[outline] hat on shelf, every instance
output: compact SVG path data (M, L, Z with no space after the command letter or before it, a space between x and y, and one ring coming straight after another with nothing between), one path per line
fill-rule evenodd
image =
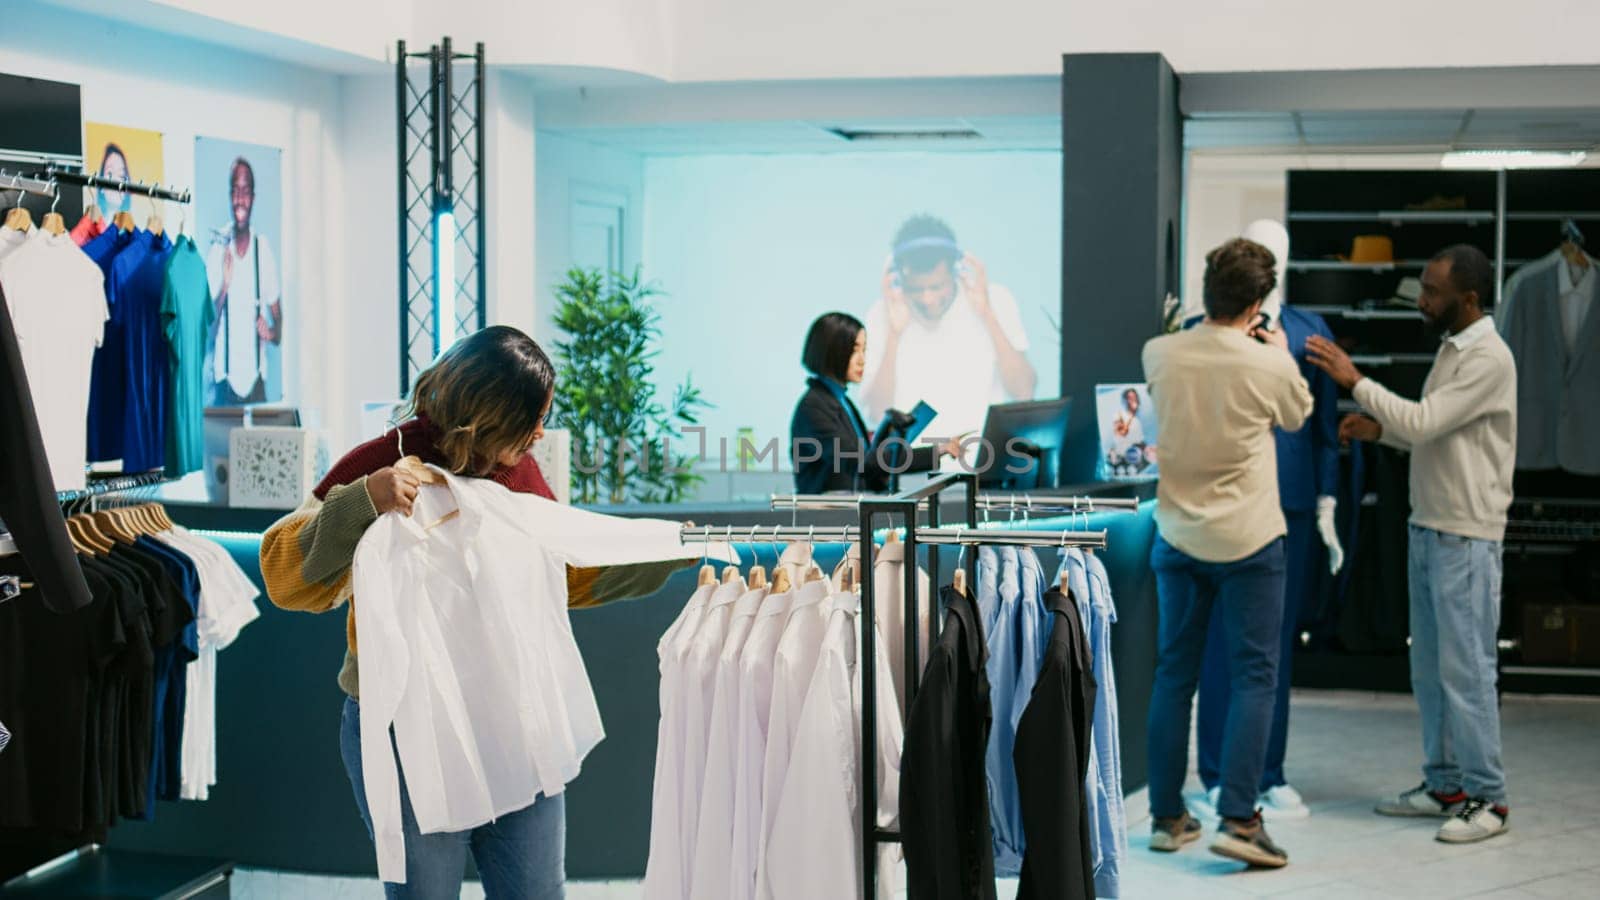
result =
M1419 278L1412 276L1401 278L1394 295L1383 302L1384 305L1411 308L1415 307L1422 292L1422 285Z
M1353 238L1350 254L1343 261L1356 264L1390 264L1394 262L1393 243L1389 237L1381 235L1363 235Z

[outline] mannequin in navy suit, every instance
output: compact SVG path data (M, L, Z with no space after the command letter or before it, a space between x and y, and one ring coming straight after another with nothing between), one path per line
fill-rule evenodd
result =
M1284 770L1288 725L1290 677L1300 608L1317 588L1319 570L1325 561L1337 572L1344 558L1333 522L1339 475L1338 388L1332 379L1306 359L1306 340L1312 333L1333 340L1331 331L1319 315L1291 308L1282 300L1282 285L1288 257L1288 235L1280 223L1266 219L1251 224L1243 235L1271 249L1277 258L1280 283L1261 307L1273 327L1281 329L1316 401L1311 418L1298 432L1275 431L1280 501L1286 521L1286 594L1275 713L1263 774L1261 803L1267 816L1300 817L1310 814L1296 792L1288 788ZM1229 670L1220 616L1213 616L1200 683L1197 727L1199 772L1208 792L1219 783L1222 743L1229 702Z

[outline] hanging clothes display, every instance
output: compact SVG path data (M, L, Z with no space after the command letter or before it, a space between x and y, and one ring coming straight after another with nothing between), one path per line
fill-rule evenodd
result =
M829 580L815 567L809 545L796 543L783 550L772 585L752 588L730 568L723 583L701 584L658 644L661 664L661 711L645 896L651 898L755 898L860 897L861 793L857 784L863 699L860 665L859 556L849 556ZM902 730L888 652L876 655L878 823L894 826ZM882 847L878 897L892 897L900 856L895 847ZM874 567L876 575L899 574L899 555ZM879 646L892 646L880 619Z
M215 742L214 653L210 672L195 672L196 649L206 647L200 623L221 621L234 633L255 617L254 588L226 550L172 524L158 505L146 505L70 517L68 524L91 601L66 615L48 609L38 591L30 588L0 605L0 716L14 731L12 746L0 759L0 826L52 830L96 839L120 818L152 819L157 800L179 800L187 783L216 783L214 756L196 769L200 745L210 754ZM30 581L29 564L19 555L0 556L0 570Z
M576 509L534 495L514 493L489 479L466 479L429 467L434 484L423 484L410 516L389 512L369 527L355 551L353 570L357 630L361 637L361 760L381 880L405 883L406 850L402 827L400 771L404 770L410 804L421 832L464 831L562 792L605 732L569 620L566 566L609 566L683 558L678 522L622 519Z
M1059 898L1091 898L1098 895L1090 841L1093 830L1084 794L1092 755L1090 736L1097 691L1092 656L1077 602L1058 588L1050 588L1041 600L1052 616L1043 662L1025 711L1017 723L1014 759L1027 845L1021 865L1018 900L1055 900Z
M26 559L45 606L64 613L90 604L92 595L76 560L56 499L43 438L40 433L30 381L26 373L4 287L0 283L0 436L0 515L21 555Z
M1521 267L1505 284L1501 309L1497 311L1497 327L1515 357L1517 376L1517 469L1560 469L1584 475L1600 475L1600 417L1593 414L1593 398L1600 395L1600 314L1596 314L1597 261L1577 248L1565 246Z
M909 710L902 761L902 781L900 787L900 819L910 896L938 900L992 900L995 896L993 844L984 762L992 718L980 613L970 597L948 586L941 589L940 606L948 610L939 641L932 649L921 687Z
M215 322L215 306L211 299L204 261L191 237L180 234L168 259L160 309L160 316L170 362L170 401L166 404L165 469L168 476L177 477L203 468L203 421L207 383L204 365L208 337Z
M93 357L102 340L108 310L101 272L65 234L56 235L37 228L19 242L0 241L0 247L11 247L0 259L0 286L4 286L23 359L30 381L56 492L84 489L87 455L85 427Z

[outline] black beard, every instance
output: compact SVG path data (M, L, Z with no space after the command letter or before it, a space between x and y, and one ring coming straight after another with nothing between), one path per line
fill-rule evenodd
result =
M1424 331L1433 339L1442 339L1449 333L1450 328L1459 316L1459 303L1441 311L1441 315L1436 318L1423 312Z

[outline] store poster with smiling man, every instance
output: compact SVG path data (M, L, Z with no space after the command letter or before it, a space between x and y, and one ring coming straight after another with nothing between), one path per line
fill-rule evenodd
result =
M286 299L283 292L280 256L282 216L280 149L233 141L200 137L195 142L195 198L199 240L203 247L215 319L207 350L208 407L228 407L282 401L284 392L283 354Z

